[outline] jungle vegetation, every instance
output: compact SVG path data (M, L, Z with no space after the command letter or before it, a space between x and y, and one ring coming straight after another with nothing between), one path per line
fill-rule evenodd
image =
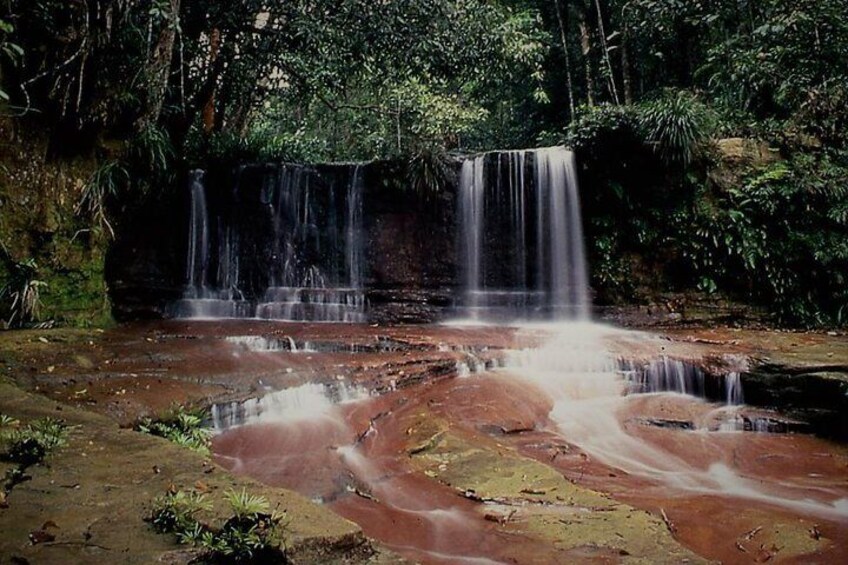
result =
M107 237L113 230L115 201L124 207L152 187L173 186L188 167L255 159L305 161L398 158L428 169L447 152L568 143L578 151L583 169L595 288L610 301L638 299L645 272L659 273L658 287L724 294L767 306L780 324L841 325L848 323L848 13L847 0L222 0L8 0L0 6L3 118L48 132L51 158L61 159L81 153L96 155L99 165L79 200L78 213ZM20 322L37 304L25 295L36 275L20 281L21 261L6 256L5 295L17 297L17 310L3 314ZM728 171L718 139L755 140L766 148L767 158L741 159Z

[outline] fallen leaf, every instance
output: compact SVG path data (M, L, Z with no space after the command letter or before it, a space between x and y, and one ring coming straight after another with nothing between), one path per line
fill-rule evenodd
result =
M28 537L32 545L37 545L42 543L46 543L51 542L56 540L56 536L46 531L42 530L37 530L30 533Z

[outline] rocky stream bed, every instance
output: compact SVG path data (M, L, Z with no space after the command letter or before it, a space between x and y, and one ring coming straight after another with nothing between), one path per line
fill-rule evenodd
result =
M162 322L121 326L105 331L61 330L0 333L0 413L24 421L50 415L70 425L68 442L9 491L0 510L0 563L184 563L196 556L167 536L156 534L144 520L154 497L172 487L214 492L234 487L261 493L286 513L287 555L295 563L500 563L842 562L848 559L848 520L841 505L848 497L848 371L848 338L835 334L696 328L659 331L660 338L616 331L602 338L613 357L636 366L673 362L697 372L708 397L713 380L739 374L746 406L730 406L657 390L630 397L614 411L617 427L637 449L625 457L617 443L606 452L595 429L568 428L544 383L526 381L509 361L516 351L537 349L550 339L551 328L333 325L241 322ZM142 418L158 416L177 404L211 409L209 425L216 427L211 459L132 429ZM679 470L670 466L640 474L654 452L717 476L727 468L736 476L721 493L665 481ZM594 405L583 421L598 424L607 412ZM34 543L32 533L47 530L50 540Z

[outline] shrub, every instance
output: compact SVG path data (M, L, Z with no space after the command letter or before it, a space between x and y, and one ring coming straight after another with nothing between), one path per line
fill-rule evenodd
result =
M827 152L819 155L800 153L787 160L752 170L739 186L722 192L702 192L690 214L683 213L677 238L684 256L693 267L702 290L713 292L719 290L743 296L769 306L781 322L792 325L813 326L845 325L848 320L848 293L845 274L848 270L848 207L845 203L848 196L848 155Z
M669 164L689 164L702 145L712 132L713 125L708 108L692 94L686 91L667 91L653 101L643 103L639 110L639 123L646 141Z
M455 179L448 156L443 152L426 149L421 149L409 158L406 165L406 170L407 181L412 190L424 199L431 198L440 194Z
M108 160L98 167L89 179L84 188L76 209L77 214L86 214L91 221L114 237L115 233L108 216L107 209L108 200L115 197L126 189L131 181L130 174L123 161L113 160Z
M47 286L45 282L38 280L39 267L35 260L31 258L19 263L13 259L1 242L0 244L0 266L4 267L5 275L0 286L0 313L3 317L1 326L5 326L13 328L25 326L30 323L38 321L40 315L41 297L41 290Z
M622 106L603 105L594 107L580 107L576 119L571 122L562 138L555 141L561 142L579 152L591 154L608 145L615 139L635 139L638 134L638 115L632 107ZM548 136L547 141L554 142L553 138Z
M161 533L170 533L190 530L194 528L197 523L195 515L202 511L208 511L212 509L211 503L205 499L205 495L192 491L187 492L179 490L167 493L155 499L153 505L153 509L150 521L154 528Z

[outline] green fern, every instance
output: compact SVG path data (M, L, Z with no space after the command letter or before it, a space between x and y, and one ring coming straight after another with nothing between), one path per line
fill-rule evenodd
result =
M230 490L224 496L233 513L220 528L206 524L198 520L198 513L212 510L212 505L204 496L193 491L173 491L155 499L149 521L159 533L173 533L181 544L193 546L203 551L203 557L209 561L219 563L260 563L285 561L281 535L283 514L269 513L269 503L265 497L250 494L245 490L240 491Z
M50 418L43 418L22 427L18 424L8 424L9 430L0 429L0 440L4 445L3 459L26 467L42 462L48 454L66 443L67 426L63 421Z

